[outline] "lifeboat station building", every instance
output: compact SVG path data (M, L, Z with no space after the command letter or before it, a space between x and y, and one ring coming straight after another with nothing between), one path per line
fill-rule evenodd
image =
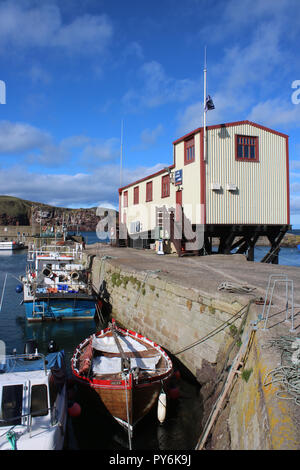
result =
M206 127L205 133L203 127L196 129L173 142L173 164L157 172L125 186L119 189L119 244L139 248L151 248L160 240L160 250L175 252L179 255L192 254L204 255L216 252L226 254L233 252L244 253L250 261L254 259L254 248L259 236L267 236L270 246L269 253L260 261L277 263L281 239L290 227L289 186L289 161L288 136L282 133L249 121L240 121Z

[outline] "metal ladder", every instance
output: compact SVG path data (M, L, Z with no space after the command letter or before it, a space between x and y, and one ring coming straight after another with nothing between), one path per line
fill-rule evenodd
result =
M274 291L276 284L285 283L286 291L286 315L285 322L289 322L288 317L289 299L288 301L289 286L291 286L291 325L290 332L295 332L294 323L294 285L293 280L289 279L286 274L274 274L269 276L267 289L266 292L263 309L261 317L261 320L265 320L263 330L267 329L266 328L268 319L271 305ZM267 311L265 317L265 311L268 299L270 288L271 290L271 294L269 300ZM273 280L272 289L271 287L271 283Z
M42 315L42 318L46 317L45 316L45 303L41 303L36 301L37 300L33 300L33 308L32 313L33 317L37 315Z

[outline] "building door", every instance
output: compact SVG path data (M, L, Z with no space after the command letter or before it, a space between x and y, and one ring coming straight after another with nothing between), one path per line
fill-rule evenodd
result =
M176 219L175 217L176 222L180 222L181 221L182 213L182 190L178 190L177 192L176 190Z

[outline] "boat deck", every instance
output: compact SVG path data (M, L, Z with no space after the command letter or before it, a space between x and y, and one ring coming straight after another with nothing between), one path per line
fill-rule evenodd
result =
M60 292L57 292L53 293L36 293L35 297L39 300L48 299L64 299L68 300L68 299L89 300L95 300L95 296L92 294L88 294L83 292L75 293Z

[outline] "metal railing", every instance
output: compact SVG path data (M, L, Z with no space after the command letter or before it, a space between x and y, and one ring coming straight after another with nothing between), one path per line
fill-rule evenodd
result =
M7 355L0 357L0 359L7 359L16 360L18 359L29 360L31 361L37 359L42 359L43 361L43 368L46 376L47 374L47 362L44 354L42 354L38 352L35 353L17 354L16 354Z

